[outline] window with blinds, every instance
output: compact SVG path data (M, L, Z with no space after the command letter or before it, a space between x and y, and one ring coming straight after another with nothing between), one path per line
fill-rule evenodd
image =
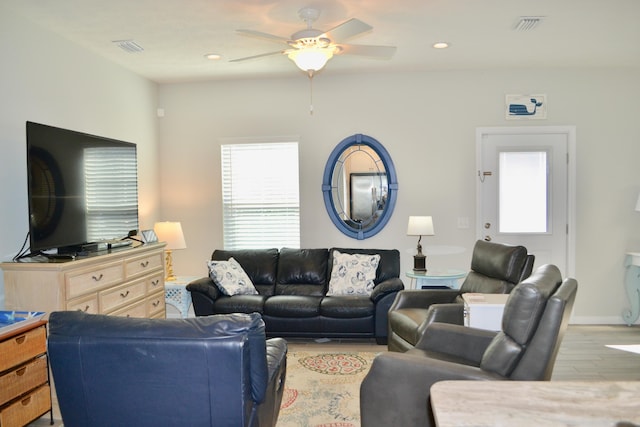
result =
M124 237L128 235L129 230L138 230L137 162L135 145L128 147L92 147L84 149L85 190L87 241L92 242Z
M225 144L221 145L223 219L224 248L228 250L247 249L280 248L285 247L300 248L298 142L266 142L264 143L247 143Z

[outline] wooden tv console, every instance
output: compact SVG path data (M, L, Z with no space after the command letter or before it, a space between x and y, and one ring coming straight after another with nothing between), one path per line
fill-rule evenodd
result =
M81 258L66 262L7 262L0 264L4 272L5 296L5 305L7 310L19 310L42 311L47 313L64 310L81 310L88 313L150 318L165 318L164 277L164 259L163 255L164 243L147 244L132 248L118 249Z

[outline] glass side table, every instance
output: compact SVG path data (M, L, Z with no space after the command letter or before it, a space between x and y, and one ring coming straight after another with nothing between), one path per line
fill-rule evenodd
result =
M426 272L420 273L412 271L408 271L405 275L411 279L410 289L432 289L443 288L458 289L460 285L459 280L464 278L467 274L466 271L454 269L448 269L444 270L429 270Z
M174 307L179 311L182 318L187 318L190 306L192 302L190 292L185 288L190 282L199 278L198 276L181 276L172 281L165 281L164 288L165 286L165 303Z

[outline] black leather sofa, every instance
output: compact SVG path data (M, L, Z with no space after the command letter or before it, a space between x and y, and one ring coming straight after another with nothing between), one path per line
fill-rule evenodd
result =
M350 249L342 248L320 249L284 249L242 250L214 250L211 259L216 261L227 260L232 257L239 263L254 284L258 294L225 296L210 277L201 278L188 284L187 288L191 293L195 314L199 316L233 313L260 313L265 323L267 335L284 337L375 338L379 344L387 344L388 311L397 294L404 286L400 278L400 258L398 250L380 249ZM373 290L370 296L327 296L335 251L345 254L380 254Z

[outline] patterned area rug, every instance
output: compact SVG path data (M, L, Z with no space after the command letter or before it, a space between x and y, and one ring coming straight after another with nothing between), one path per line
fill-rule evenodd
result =
M277 427L360 427L359 402L359 392L360 384L370 367L373 359L377 353L370 352L326 353L296 351L288 353L287 364L287 374L282 404L277 423Z

